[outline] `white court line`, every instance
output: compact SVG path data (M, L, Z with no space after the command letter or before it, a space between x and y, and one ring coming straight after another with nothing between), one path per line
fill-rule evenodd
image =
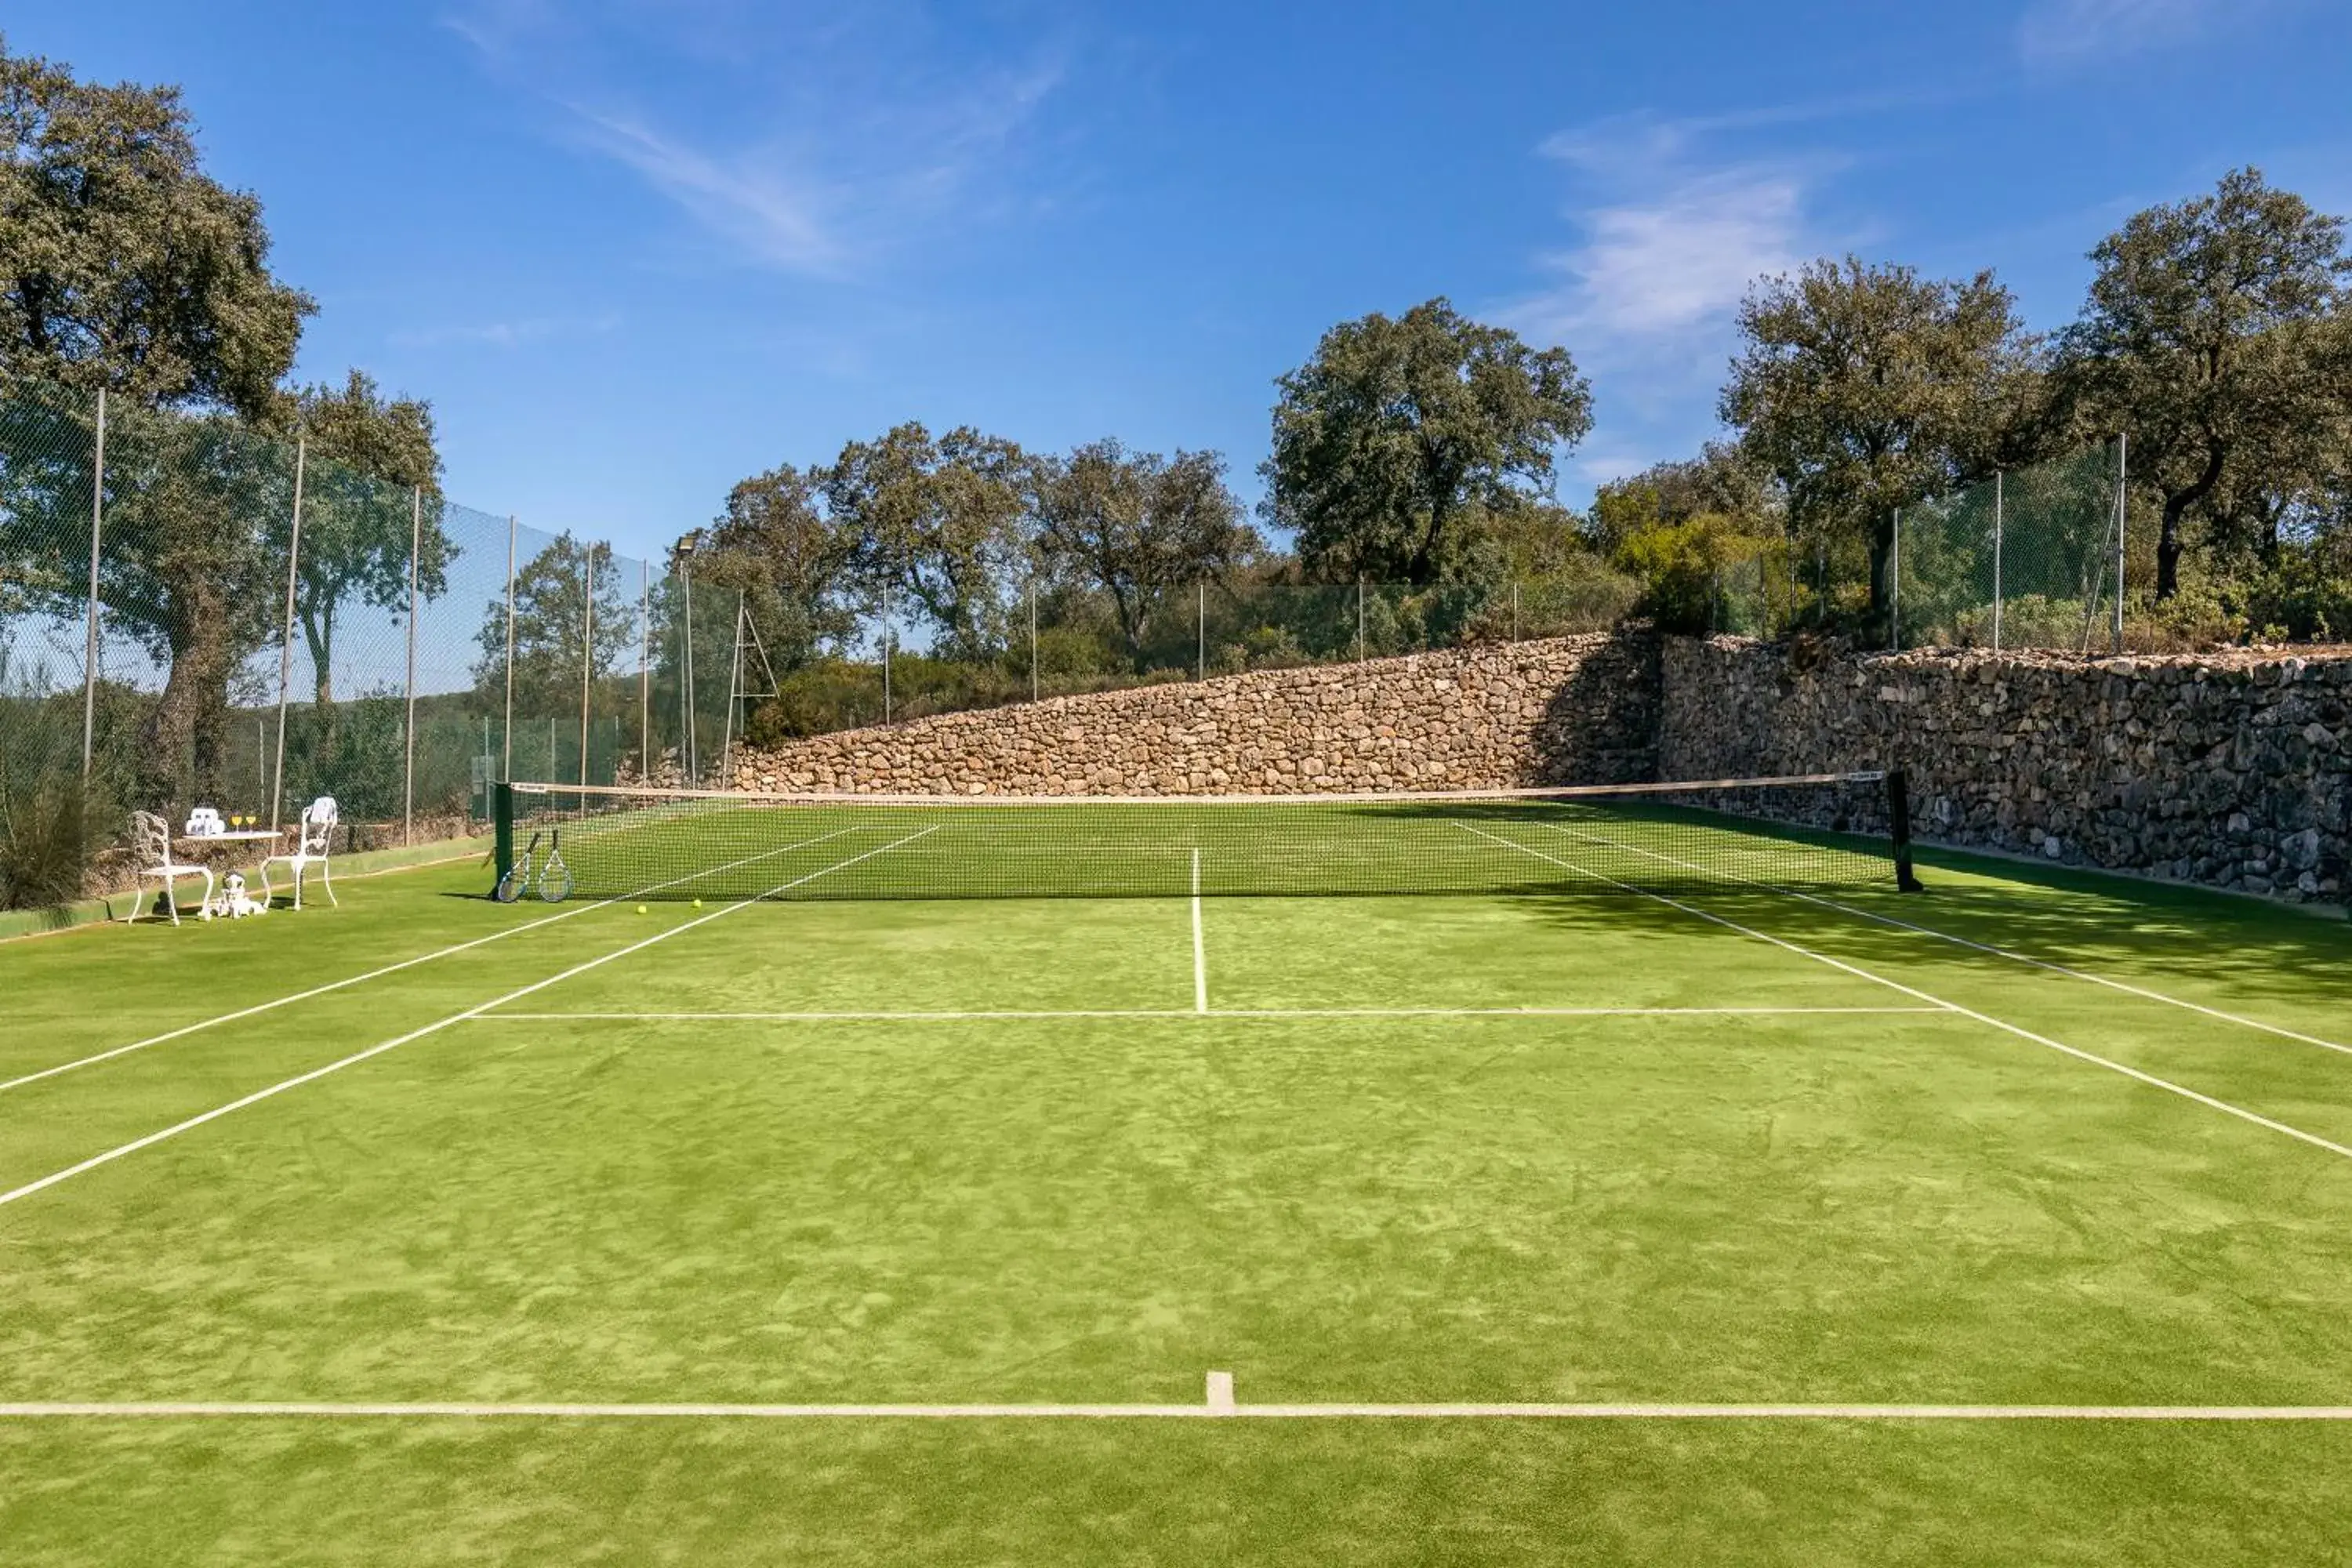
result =
M2352 1405L2188 1405L1751 1403L1343 1402L1247 1404L1232 1402L1230 1382L1221 1403L1214 1388L1203 1403L800 1404L699 1403L192 1401L0 1402L0 1419L315 1418L895 1420L908 1419L1370 1419L1898 1421L2038 1421L2264 1423L2352 1421Z
M1 1081L0 1093L106 1061L222 1025L240 1020L387 975L531 930L570 919L700 878L832 839L860 829L850 827L653 885L630 895L604 900L503 929L469 941L168 1031L147 1038Z
M2352 1159L2351 1148L2104 1057L2065 1044L1766 932L1744 925L1678 900L1620 881L1458 820L1455 826L1627 892L1634 892L1725 928L1756 939L2045 1047L2107 1069L2248 1122L2284 1135L2347 1159Z
M1199 1014L1209 1013L1201 883L1200 850L1196 847L1192 850L1191 879L1191 914L1194 986L1194 1011Z
M476 1006L249 1094L1 1194L2 1207L70 1178L386 1052L508 1003L526 996L740 910L749 905L886 852L938 829L936 824L887 844L687 921Z
M1885 925L1932 937L1959 946L2245 1027L2350 1056L2350 1046L2174 996L1994 944L1982 942L1934 928L1812 894L1686 861L1643 847L1548 823L1538 826L1589 842L1629 851L1688 869L1697 870Z
M1204 1014L1190 1009L710 1011L689 1012L490 1012L478 1016L477 1022L771 1022L804 1023L874 1021L895 1022L1017 1020L1260 1020L1355 1018L1750 1016L1938 1015L1951 1011L1939 1005L1889 1005L1885 1006L1735 1006L1695 1007L1585 1006L1226 1008Z

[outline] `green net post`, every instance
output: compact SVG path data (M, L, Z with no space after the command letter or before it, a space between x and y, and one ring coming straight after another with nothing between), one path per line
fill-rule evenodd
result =
M494 838L495 887L503 882L513 868L514 860L513 828L513 787L507 780L497 780L490 785Z

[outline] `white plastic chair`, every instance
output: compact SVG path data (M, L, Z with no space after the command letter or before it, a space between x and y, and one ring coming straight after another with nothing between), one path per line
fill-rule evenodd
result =
M259 867L264 884L264 903L275 900L268 868L275 863L285 863L293 868L293 909L301 909L302 879L306 868L315 863L320 869L322 884L333 907L340 907L332 889L329 863L332 839L340 817L337 804L332 797L320 796L303 811L298 826L296 849L268 856Z
M205 889L199 905L200 918L209 918L215 876L209 868L198 864L177 862L173 858L172 838L167 820L155 814L138 810L132 814L132 848L140 866L136 874L141 884L152 878L162 882L157 900L169 897L172 923L178 925L180 902L175 890L177 881L201 876ZM134 922L139 917L138 901L144 887L135 889L130 917Z

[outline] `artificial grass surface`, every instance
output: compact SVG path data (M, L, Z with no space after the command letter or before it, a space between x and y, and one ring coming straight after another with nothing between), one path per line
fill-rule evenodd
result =
M1643 900L1213 900L1202 911L1213 1009L1966 1006L1946 1012L1611 1016L1197 1016L1186 900L492 907L474 868L434 868L352 886L341 908L229 924L94 931L0 950L5 1079L481 936L498 941L0 1093L0 1192L646 941L672 936L0 1206L0 1400L1197 1402L1206 1368L1232 1369L1244 1401L1617 1400L2337 1405L2352 1399L2352 1161L2002 1031L1993 1018L2331 1140L2352 1142L2352 1057L1749 889L1695 901L1844 969ZM2344 1426L1396 1422L392 1422L0 1420L0 1536L14 1561L815 1560L1954 1561L2327 1558L2347 1545L2333 1508L2352 1435ZM1840 900L2340 1041L2352 1016L2352 931L2290 911L2180 890L1947 867L1929 895ZM1129 1012L1155 1016L787 1020L678 1013Z

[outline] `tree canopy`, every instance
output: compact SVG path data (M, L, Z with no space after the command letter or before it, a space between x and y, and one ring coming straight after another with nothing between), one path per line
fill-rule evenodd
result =
M1966 281L1931 280L1903 266L1870 266L1852 257L1759 281L1738 313L1742 346L1719 400L1719 415L1739 436L1743 450L1785 488L1790 522L1800 531L1863 538L1869 545L1872 613L1885 616L1893 595L1889 562L1895 509L1990 471L2027 396L2036 354L2009 291L1985 271Z
M83 83L64 67L36 57L9 54L0 44L0 117L9 146L0 163L0 361L9 371L88 390L102 387L135 405L229 409L251 416L266 416L294 358L303 320L316 309L310 297L278 280L268 269L269 238L254 196L227 189L204 173L187 113L176 88Z
M1266 521L1293 532L1302 564L1323 578L1430 584L1461 574L1486 514L1550 492L1557 451L1574 447L1591 427L1591 393L1565 348L1532 349L1510 331L1469 321L1440 297L1392 319L1376 312L1328 330L1308 363L1279 378L1270 454L1264 466Z
M2157 594L2168 598L2179 590L2185 521L2195 513L2221 533L2222 548L2247 542L2229 532L2250 517L2269 520L2337 461L2352 416L2352 376L2346 375L2342 307L2352 271L2341 221L2317 214L2299 196L2270 187L2255 168L2231 171L2210 195L2140 212L2090 253L2097 268L2082 315L2061 339L2060 375L2085 426L2127 434L2134 482L2154 495L2160 511Z

